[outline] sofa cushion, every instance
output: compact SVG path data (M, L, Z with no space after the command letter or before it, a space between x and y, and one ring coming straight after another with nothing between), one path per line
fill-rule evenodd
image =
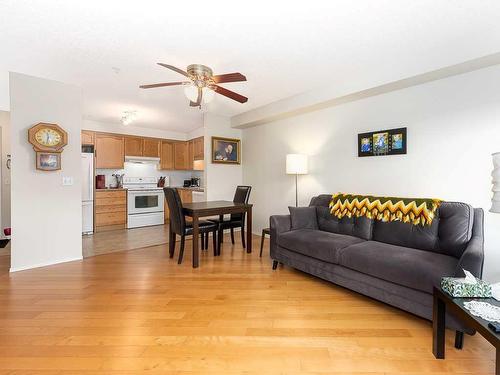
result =
M330 263L338 263L339 253L344 247L365 241L356 237L316 230L306 229L294 230L281 234L278 238L278 245L289 250Z
M289 206L289 210L291 219L291 230L302 229L318 229L318 225L317 220L316 211L314 207L293 207Z
M439 209L440 220L439 231L439 248L442 253L460 258L472 236L472 232L474 217L474 210L472 206L466 203L454 202L444 202Z
M320 230L336 233L354 236L367 240L372 239L372 234L373 220L365 217L356 217L350 218L346 217L339 219L331 214L328 206L331 199L331 195L320 195L312 199L310 205L316 207L318 226Z
M433 286L439 286L441 277L454 275L458 260L454 257L423 250L409 248L373 241L367 241L344 248L340 251L339 264L345 267L391 282L428 293L432 293Z
M373 240L390 244L418 249L432 251L438 250L439 240L438 234L439 226L439 215L436 215L431 225L415 225L411 223L405 223L398 221L389 222L375 221L373 229Z

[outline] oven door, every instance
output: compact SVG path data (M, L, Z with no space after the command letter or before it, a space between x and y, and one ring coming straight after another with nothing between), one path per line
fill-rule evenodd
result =
M128 190L128 214L131 215L147 213L159 212L163 212L164 208L164 196L162 191L132 191Z

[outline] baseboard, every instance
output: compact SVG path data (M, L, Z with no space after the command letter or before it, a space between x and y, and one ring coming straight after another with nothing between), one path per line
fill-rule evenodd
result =
M19 267L11 267L10 270L11 273L21 271L28 270L36 268L45 267L68 262L83 260L83 256L78 256L80 257L62 259L54 261L35 264L34 265Z

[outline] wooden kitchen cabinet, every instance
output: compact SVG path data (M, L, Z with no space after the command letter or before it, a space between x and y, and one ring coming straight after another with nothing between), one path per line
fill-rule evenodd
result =
M143 156L144 143L143 138L139 137L127 137L129 136L125 137L125 155L130 156Z
M160 169L163 170L171 170L175 168L174 163L174 145L172 142L162 141L161 143L160 164Z
M194 139L193 140L193 159L196 160L203 160L204 158L204 137L199 137Z
M95 198L95 231L100 232L108 230L121 229L126 228L127 220L127 190L96 190Z
M123 169L124 165L124 137L118 135L99 133L97 133L95 137L95 146L96 168L106 169Z
M81 132L81 144L84 145L94 145L94 137L95 133L91 131L83 130Z
M144 138L143 141L143 155L141 156L148 157L160 157L160 140L156 139L148 138Z
M192 169L189 164L189 146L188 142L177 142L175 143L174 144L174 168L177 170L187 170Z
M189 169L193 169L194 157L194 142L195 141L192 140L188 141L188 155Z

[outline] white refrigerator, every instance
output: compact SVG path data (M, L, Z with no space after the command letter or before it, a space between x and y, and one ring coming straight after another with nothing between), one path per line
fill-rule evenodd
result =
M94 153L82 153L82 223L82 234L89 234L93 233L93 217L94 183Z

